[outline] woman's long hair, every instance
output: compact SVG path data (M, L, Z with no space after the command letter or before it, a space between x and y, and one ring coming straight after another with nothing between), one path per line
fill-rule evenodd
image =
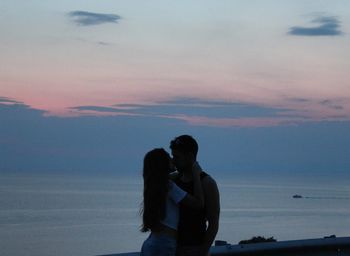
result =
M146 232L156 228L160 226L160 221L165 217L166 209L166 202L169 182L168 178L170 161L170 156L163 148L157 148L150 151L146 154L144 158L143 175L144 182L143 201L143 208L141 211L143 222L141 229L142 232Z

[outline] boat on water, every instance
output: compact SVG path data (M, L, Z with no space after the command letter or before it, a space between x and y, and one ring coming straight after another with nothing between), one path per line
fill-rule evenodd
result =
M298 198L302 198L304 197L298 194L295 195L293 195L293 198L300 199Z
M337 237L333 235L332 236L316 239L293 240L289 241L271 242L232 245L224 241L216 241L215 246L211 246L210 252L211 256L253 256L257 255L262 256L334 256L350 256L350 237ZM104 255L99 256L139 256L140 252L131 252L129 253L124 253Z

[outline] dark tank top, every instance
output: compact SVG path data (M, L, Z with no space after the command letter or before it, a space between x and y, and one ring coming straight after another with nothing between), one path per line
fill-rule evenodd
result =
M195 246L203 244L206 228L206 224L205 209L198 210L190 208L185 206L180 203L179 211L179 215L178 234L177 244L183 246ZM187 182L182 182L179 178L174 181L178 186L189 194L193 195L193 181ZM202 172L200 176L201 180L209 174Z

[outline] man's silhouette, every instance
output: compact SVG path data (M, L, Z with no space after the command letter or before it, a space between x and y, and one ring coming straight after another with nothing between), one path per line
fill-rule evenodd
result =
M177 253L178 256L197 256L207 255L218 231L220 210L219 193L217 185L214 179L202 170L200 175L204 196L204 208L200 210L194 210L180 204L180 218L178 226ZM195 139L188 135L182 135L171 141L170 146L173 158L173 162L177 169L178 173L174 180L179 187L189 193L193 195L193 189L192 168L198 168L198 164L196 160L198 151L198 145Z

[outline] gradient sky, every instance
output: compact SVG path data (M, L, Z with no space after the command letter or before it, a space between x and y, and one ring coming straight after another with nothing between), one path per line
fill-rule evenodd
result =
M156 146L167 147L170 139L181 133L190 133L199 140L203 152L202 159L211 169L240 170L336 171L343 172L349 169L350 140L348 133L350 126L350 2L345 0L313 1L281 1L181 0L177 1L157 0L144 1L124 0L65 0L61 1L45 0L0 0L0 33L0 138L1 152L0 170L86 170L115 169L136 170L145 151ZM222 147L222 154L218 152L217 147Z

